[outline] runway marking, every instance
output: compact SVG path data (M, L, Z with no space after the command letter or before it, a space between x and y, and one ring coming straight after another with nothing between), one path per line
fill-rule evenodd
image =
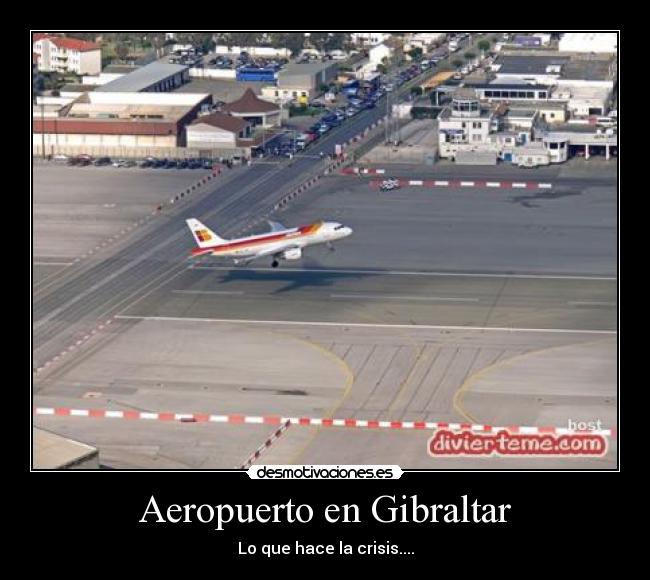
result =
M73 264L75 262L33 262L33 266L68 266Z
M247 469L278 439L282 436L282 435L292 424L290 420L288 420L283 423L281 427L271 434L264 443L257 448L248 458L245 463L238 467L241 469Z
M610 302L588 301L570 301L566 304L580 306L582 305L587 306L616 306L616 302Z
M306 417L282 417L274 415L251 416L239 414L226 414L222 415L202 413L147 412L128 410L86 409L73 409L65 407L34 407L33 414L44 416L103 418L154 421L178 421L186 423L212 422L216 423L269 425L285 425L335 427L400 430L430 430L445 429L457 431L494 432L505 429L512 433L529 434L551 433L556 434L586 434L610 436L616 436L616 429L608 429L581 431L564 427L546 426L526 426L512 425L499 427L491 425L434 421L404 421L324 418Z
M361 328L401 328L431 330L483 331L513 332L583 334L598 334L613 335L617 334L617 330L603 330L524 328L461 326L439 325L393 324L373 323L323 322L315 321L257 320L183 317L155 316L117 315L116 319L146 320L176 322L182 321L191 322L210 322L232 324L258 324L296 326L356 327Z
M618 277L596 276L562 275L522 274L461 273L439 272L409 271L383 270L376 270L370 269L364 270L342 269L289 268L282 270L275 268L268 267L248 268L234 268L226 266L201 266L198 265L187 268L191 270L249 271L268 271L289 273L293 272L316 273L368 274L377 275L408 276L451 277L502 278L529 279L548 279L598 281L615 281Z
M330 294L330 298L357 299L396 299L403 300L426 301L446 301L469 302L479 302L479 298L466 298L446 297L424 296L409 296L393 295L371 294Z
M177 290L173 290L172 293L181 294L201 294L232 295L241 295L245 293L242 291L211 291Z

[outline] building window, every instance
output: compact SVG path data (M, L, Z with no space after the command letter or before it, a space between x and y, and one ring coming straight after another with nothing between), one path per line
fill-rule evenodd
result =
M540 91L539 94L539 98L542 99L546 99L547 97L547 92L545 91Z
M531 91L527 91L529 92L526 92L526 98L531 99L533 99L535 95L535 93Z
M551 119L555 118L555 114L554 113L550 113L549 115Z

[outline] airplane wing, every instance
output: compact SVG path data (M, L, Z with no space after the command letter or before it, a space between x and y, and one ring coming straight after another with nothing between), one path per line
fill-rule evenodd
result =
M267 220L267 221L271 228L271 232L282 231L283 231L287 229L284 225L278 222Z

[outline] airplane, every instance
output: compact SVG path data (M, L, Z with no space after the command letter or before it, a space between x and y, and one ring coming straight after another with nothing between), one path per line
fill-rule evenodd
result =
M313 245L326 243L333 250L331 242L349 236L354 230L337 222L329 222L321 221L295 228L287 228L278 222L268 221L272 231L264 234L229 240L223 239L198 220L193 218L185 220L193 235L198 247L192 250L191 257L210 255L233 259L235 264L247 264L256 259L270 255L273 259L271 266L275 269L279 264L279 260L297 260L301 258L303 248Z

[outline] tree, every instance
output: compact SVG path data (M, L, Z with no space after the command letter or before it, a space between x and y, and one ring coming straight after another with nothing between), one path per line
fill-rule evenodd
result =
M452 65L456 68L457 68L463 65L463 61L457 58L452 61Z
M129 53L129 47L124 43L122 42L116 45L115 51L117 55L120 60L125 60Z
M293 56L297 55L303 48L305 41L305 37L303 33L271 33L269 36L269 40L272 47L277 48L288 48Z
M475 58L476 56L476 54L470 51L464 53L464 58L469 61Z
M414 95L415 96L420 96L423 94L423 90L421 86L415 86L410 89L410 93Z
M479 41L478 46L479 49L483 52L484 52L488 51L490 47L490 43L489 41L484 39L484 40Z
M309 37L310 42L317 50L321 52L326 50L326 46L330 35L330 33L311 33Z
M418 47L415 47L408 53L412 60L419 60L422 56L423 52L422 48Z
M245 47L258 45L264 33L227 33L223 35L225 43L228 47L235 46L241 46Z

